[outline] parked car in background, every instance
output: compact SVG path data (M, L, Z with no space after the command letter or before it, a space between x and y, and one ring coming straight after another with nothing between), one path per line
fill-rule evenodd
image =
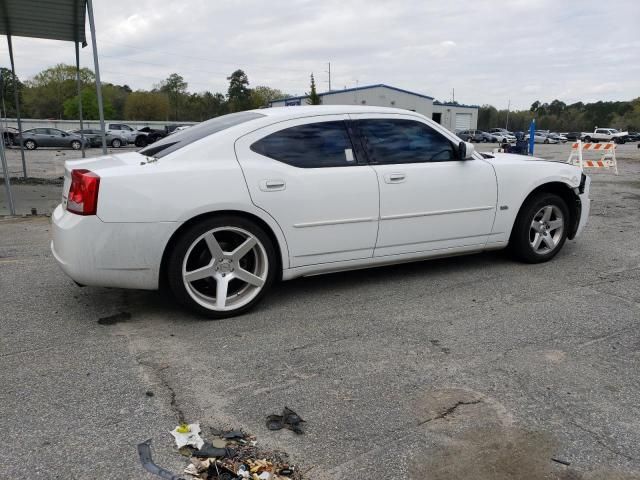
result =
M457 136L464 141L471 142L483 142L484 138L481 131L477 130L462 130L457 132Z
M584 132L584 142L610 142L612 141L619 144L624 144L628 135L628 132L621 132L616 129L612 128L596 128L593 133Z
M513 132L506 130L508 129L502 128L493 128L489 130L489 133L501 133L507 135L513 135Z
M82 130L78 129L68 132L76 135L81 136L88 140L90 148L91 147L97 148L102 146L102 134L101 130L95 129L84 129ZM126 137L119 135L107 133L105 139L108 146L115 148L119 148L128 144Z
M167 135L172 133L178 129L182 130L183 129L190 126L191 125L177 124L171 124L166 126L165 127L165 131Z
M134 144L138 147L143 147L147 145L147 133L140 130L135 129L126 124L112 123L108 123L106 126L106 131L110 134L123 136L128 141L126 142Z
M515 135L507 134L503 132L495 132L491 134L495 139L495 142L503 144L504 143L515 143L516 139Z
M54 128L35 128L23 131L22 135L18 134L15 135L15 140L17 144L21 144L28 150L33 150L40 147L62 147L71 148L79 151L82 147L82 138L78 134L70 133ZM89 140L84 138L85 147L89 146Z
M560 134L555 132L552 132L547 134L547 137L553 139L557 140L560 143L566 143L568 139L564 136Z
M584 135L580 132L566 132L568 133L564 133L560 134L563 135L567 140L571 141L575 141L580 140L583 136Z
M629 132L627 137L627 141L631 142L640 141L640 132Z
M167 135L166 129L153 129L147 126L139 129L139 131L147 134L146 139L146 144L151 144L163 138Z
M481 134L483 139L482 141L485 143L498 143L499 141L498 136L488 133L489 132L480 131Z
M15 128L6 126L2 126L0 129L2 132L5 147L6 146L10 146L15 144L15 135L17 135L19 131Z
M276 280L510 247L517 258L530 264L551 260L568 240L581 234L590 210L590 180L579 167L562 162L530 161L530 157L508 154L482 155L447 129L425 116L406 110L377 107L323 106L278 107L240 112L217 117L163 139L137 152L121 153L79 161L66 161L62 202L52 214L52 252L63 271L81 285L157 290L165 284L179 302L205 317L220 318L241 314L256 306ZM206 161L214 151L216 161Z
M555 139L548 137L548 136L541 132L535 132L534 141L534 143L549 144L555 144L559 143L559 141ZM525 141L529 141L530 137L529 133L525 137Z

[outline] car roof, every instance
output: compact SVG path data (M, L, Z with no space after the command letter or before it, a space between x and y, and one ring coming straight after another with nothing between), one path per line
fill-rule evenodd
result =
M305 106L272 107L252 111L271 117L292 118L306 117L315 115L348 114L352 113L357 114L369 113L406 114L422 115L416 112L404 109L386 107L368 106L340 105L309 105Z

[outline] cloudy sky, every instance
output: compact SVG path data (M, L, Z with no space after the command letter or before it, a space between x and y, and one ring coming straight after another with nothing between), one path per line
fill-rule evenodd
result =
M175 71L186 77L191 91L226 91L226 77L237 68L245 69L252 86L267 85L297 95L308 91L309 73L314 72L320 92L327 90L327 62L331 62L333 89L383 83L449 100L455 87L455 100L468 104L491 104L505 109L509 99L515 108L527 108L534 100L549 101L558 98L564 101L625 100L640 96L640 2L636 0L396 0L241 0L94 0L103 81L129 85L134 89L148 89ZM73 45L61 42L15 38L14 43L17 74L26 80L42 69L59 62L74 63ZM87 46L80 57L83 66L92 67L91 49ZM1 64L9 63L5 43L0 48Z

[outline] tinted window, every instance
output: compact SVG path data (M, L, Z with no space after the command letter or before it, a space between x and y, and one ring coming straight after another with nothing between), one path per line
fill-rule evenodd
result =
M121 130L121 126L118 124L110 124L109 129L114 130Z
M356 163L351 142L343 121L328 121L302 125L285 129L274 133L254 143L251 148L254 152L296 167L307 168L332 167L353 165Z
M444 136L423 123L410 120L388 119L370 119L357 121L357 124L371 161L380 164L412 163L457 160L457 155L452 143Z
M170 153L201 139L218 132L249 121L264 117L265 115L255 112L248 111L234 113L217 117L211 119L170 135L140 150L140 154L160 158Z

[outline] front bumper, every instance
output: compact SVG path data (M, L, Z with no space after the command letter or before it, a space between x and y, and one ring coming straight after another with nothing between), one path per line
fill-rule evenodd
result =
M173 222L139 223L104 223L96 216L82 216L70 213L59 204L52 214L52 236L51 249L54 257L64 272L76 282L81 285L141 289L157 289L159 284L159 273L163 251L173 233L180 224Z
M584 174L583 181L579 189L578 195L580 199L581 207L580 217L578 222L578 226L575 234L573 238L579 236L587 223L590 212L590 203L591 201L589 197L590 191L591 178Z

